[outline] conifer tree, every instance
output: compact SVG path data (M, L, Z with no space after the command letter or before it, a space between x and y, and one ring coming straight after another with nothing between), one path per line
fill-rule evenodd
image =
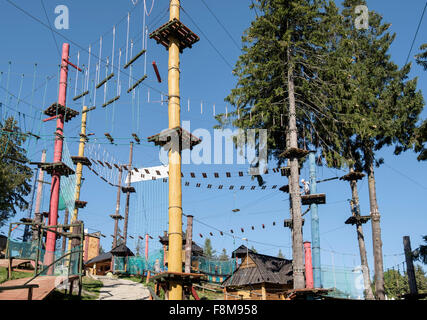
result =
M14 216L18 210L26 210L28 206L28 202L24 198L29 195L31 189L30 181L32 176L32 172L31 168L27 166L28 160L25 155L25 151L22 146L26 140L25 136L21 131L14 119L10 117L2 124L0 124L0 227L4 225L6 221Z

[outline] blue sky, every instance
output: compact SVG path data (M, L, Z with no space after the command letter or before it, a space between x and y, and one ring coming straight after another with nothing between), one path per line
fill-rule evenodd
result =
M200 41L181 55L181 71L182 121L191 121L191 129L204 128L213 131L213 104L217 113L225 112L224 99L237 82L231 71L240 53L234 42L240 43L242 33L256 15L248 8L250 1L209 1L209 6L233 37L232 41L200 1L183 1L182 21L200 37ZM0 13L2 49L0 53L0 69L3 73L0 94L1 103L8 98L9 113L18 107L19 111L26 114L21 123L37 131L39 127L46 138L36 144L32 142L27 150L31 159L38 162L42 148L48 148L48 161L52 156L54 122L40 124L29 117L57 100L57 77L48 82L44 106L43 102L44 82L47 76L56 76L58 72L59 56L51 31L11 5L6 0L2 0ZM194 227L194 240L201 244L211 231L213 247L219 251L226 247L228 253L236 246L246 242L239 238L246 237L259 252L276 256L280 248L288 259L291 255L290 230L283 228L283 219L289 218L289 203L286 195L274 190L240 191L233 192L183 186L183 207L185 213L194 215L197 220L223 231L234 230L236 237L222 236L214 229L196 221ZM128 161L128 144L134 131L143 139L159 132L167 126L167 105L160 105L161 93L167 92L167 50L148 39L147 58L147 79L139 89L132 106L131 95L125 93L129 76L122 72L122 96L113 107L99 108L104 98L100 89L97 93L97 109L89 114L88 131L96 133L91 142L94 150L123 163ZM404 261L402 236L410 235L413 249L422 243L422 235L427 234L424 203L427 187L427 164L418 162L413 152L408 152L398 157L394 156L391 149L384 149L378 154L385 158L385 164L376 170L378 204L382 217L381 224L385 268ZM112 28L116 23L115 65L118 65L118 49L123 47L122 66L125 58L126 36L126 14L134 8L131 1L118 1L44 0L47 14L52 26L56 16L54 10L57 5L68 5L70 17L70 30L57 30L55 37L59 50L65 40L72 40L70 58L75 64L80 50L80 65L87 65L88 57L87 51L91 43L93 53L98 56L100 35L104 35L102 58L112 55ZM348 200L351 195L349 186L345 183L336 180L318 184L318 191L327 194L327 204L319 207L322 259L322 264L331 264L332 254L336 265L355 266L359 264L357 241L354 228L343 223L350 214ZM368 1L368 8L382 14L385 20L392 23L391 29L398 34L390 52L394 61L400 66L404 64L425 3L424 0L405 2L394 0L384 1ZM108 237L102 239L102 247L110 249L113 224L108 216L114 212L117 191L85 168L85 179L81 199L88 202L87 207L79 213L89 231L101 231ZM147 185L137 187L145 194L131 197L130 235L144 234L147 230L161 230L166 222L167 188L159 187L164 193L150 196L156 189ZM212 176L204 182L201 173L247 171L247 165L187 165L183 167L184 175L194 171L198 178L182 180L191 182L216 183ZM134 167L159 166L158 149L144 141L134 149ZM131 12L130 39L134 39L134 54L142 49L142 5ZM155 1L153 10L147 20L149 33L166 21L168 1ZM16 4L47 25L45 12L39 1L13 0ZM71 98L82 91L81 74L75 90L75 70L70 68L70 82L67 106L80 111L83 101L73 102ZM410 62L422 43L427 42L427 18L424 18L410 58ZM366 178L359 185L362 214L369 214L368 190ZM427 73L414 64L410 77L419 77L418 88L424 92L427 84ZM65 125L65 136L75 137L79 134L80 116ZM319 180L342 175L344 171L318 167L317 171ZM373 267L371 229L369 223L364 226L370 267ZM252 185L250 178L219 178L224 185ZM269 186L287 184L287 179L277 174L270 174L265 178ZM144 75L144 57L136 62L132 72L136 80ZM21 97L20 103L5 92L8 61L12 62L8 92ZM306 214L303 240L311 240L310 214ZM163 81L159 85L151 66L151 61L156 61ZM117 82L109 81L107 100L115 96ZM40 88L32 96L33 64L37 62L36 88ZM89 83L93 85L97 59L92 57ZM109 131L119 144L111 146L102 135ZM77 154L78 144L71 137L68 144L71 154ZM152 211L146 208L155 201L163 205ZM301 171L302 178L309 178L306 166ZM42 209L48 211L47 190ZM91 92L85 102L90 106L94 97ZM152 214L151 226L143 224ZM20 90L21 73L26 74ZM134 241L129 239L129 247L134 248ZM20 212L15 221L26 214ZM146 101L150 89L150 104ZM103 64L101 78L106 72ZM125 200L122 196L122 215ZM186 109L190 100L190 112ZM240 212L231 212L238 207Z

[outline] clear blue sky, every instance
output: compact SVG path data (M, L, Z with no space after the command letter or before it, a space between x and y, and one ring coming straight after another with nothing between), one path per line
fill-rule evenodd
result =
M183 1L182 21L202 39L190 50L185 50L181 62L182 121L191 120L191 129L204 128L211 131L215 122L212 116L214 103L217 113L225 111L224 98L234 86L236 81L231 72L240 52L201 1ZM283 228L283 219L289 218L287 195L274 190L242 191L235 192L183 187L183 204L184 212L207 224L224 231L234 230L237 236L264 243L248 243L262 253L276 255L280 247L287 258L291 257L290 230ZM414 153L408 152L398 157L394 156L391 149L384 149L378 154L385 158L385 164L376 170L378 201L381 219L384 260L386 268L403 261L402 236L410 235L413 249L422 243L421 236L427 234L424 200L427 188L427 164L418 162ZM57 77L49 82L44 106L43 104L43 82L47 75L57 75L59 60L58 52L50 30L11 5L5 0L0 0L0 38L3 44L0 53L0 69L3 73L0 94L0 101L4 102L8 62L13 61L9 91L18 97L20 90L20 76L25 73L21 98L43 110L57 98ZM139 122L137 106L132 107L130 96L126 92L128 77L122 73L122 97L116 104L105 109L100 108L103 97L100 89L97 95L97 109L90 114L88 130L100 138L91 142L101 142L101 154L104 150L124 164L128 158L128 144L132 131L144 138L159 132L167 126L167 106L159 103L147 103L147 85L151 87L150 93L151 101L160 101L160 92L167 92L167 50L148 39L147 64L148 78L140 88ZM81 53L80 64L87 64L89 43L93 45L92 50L98 56L100 35L104 34L102 57L111 56L113 25L121 20L133 6L131 1L120 1L43 0L52 26L55 19L54 7L63 4L68 6L70 15L70 30L58 30L55 38L59 48L67 41L61 35L71 40L71 61L76 63L79 49ZM327 194L327 204L319 207L322 256L322 263L331 265L331 251L335 251L335 265L355 266L359 264L357 241L354 228L343 223L350 214L348 200L351 196L349 185L337 180L318 184L318 190ZM390 52L394 61L400 66L404 64L425 3L424 0L403 1L394 0L384 1L368 1L369 8L381 13L385 20L392 23L392 30L398 34ZM108 216L114 212L116 191L85 168L85 179L81 199L88 202L88 206L79 213L89 231L101 231L108 237L102 240L102 247L110 249L113 224ZM237 43L255 15L248 7L249 1L232 1L219 0L206 2ZM144 190L144 196L131 196L130 233L134 235L149 230L142 212L155 188L140 186L137 190ZM214 248L220 251L225 247L228 252L245 241L221 235L213 229L195 222L194 239L201 244L211 231ZM134 165L138 167L159 165L158 148L144 142L135 146ZM247 171L247 166L203 166L188 165L183 167L183 173L198 172L198 179L183 179L190 182L201 181L201 172ZM150 32L168 20L167 1L155 1L153 10L147 21ZM135 39L134 54L141 49L142 11L139 5L131 15L131 38ZM46 16L40 1L13 0L17 5L47 25ZM48 161L53 155L53 141L45 139L36 145L32 143L28 150L32 161L38 161L43 148L48 148ZM369 214L368 190L366 178L359 185L362 214ZM126 19L117 26L115 50L126 47ZM425 17L410 57L411 61L421 44L427 42L427 17ZM74 70L70 69L71 82L69 87L68 106L80 111L83 101L73 102L75 78ZM425 91L427 83L427 73L414 64L410 77L419 77L418 88ZM65 136L76 137L79 131L80 117L65 125ZM370 265L372 267L372 244L370 223L364 226ZM318 168L319 179L334 177L345 172L324 168ZM287 179L271 173L266 179L269 186L287 184ZM246 178L219 179L226 185L248 185L252 183ZM140 59L135 65L133 76L139 79L144 73L144 59ZM42 86L32 97L33 64L38 62L36 88ZM163 80L161 84L157 83L151 64L154 59L157 63ZM41 134L50 135L54 132L54 122L42 124ZM103 137L104 132L110 132L120 145L111 147ZM304 240L311 240L309 213L304 228ZM21 101L18 109L28 115L35 111ZM106 100L113 97L116 84L110 81ZM166 204L150 213L166 217ZM151 217L159 230L167 230L166 219L161 223ZM70 154L77 154L77 143L69 142ZM156 196L157 202L165 204L167 192ZM91 59L91 82L94 78L96 58ZM303 178L308 178L308 169L304 167L301 172ZM43 211L49 210L45 192ZM10 107L15 108L17 99L11 99ZM77 93L82 92L80 75ZM129 240L130 248L134 248L134 240ZM25 126L33 120L27 116ZM241 212L233 213L233 208L240 208ZM26 213L20 213L14 220L21 218ZM190 113L186 110L190 98ZM119 62L116 51L115 66ZM242 226L246 233L239 231ZM211 177L209 181L217 182Z

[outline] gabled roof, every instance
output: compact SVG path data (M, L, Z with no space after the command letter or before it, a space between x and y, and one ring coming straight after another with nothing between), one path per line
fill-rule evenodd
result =
M126 245L122 244L121 244L117 246L110 251L113 255L120 256L134 256L134 254Z
M240 246L232 252L232 258L236 258L234 257L240 258L244 257L249 253L254 253L254 251L250 249L243 245Z
M195 255L199 255L203 254L203 249L197 244L193 241L192 242L192 254ZM164 236L159 236L159 242L164 245L168 245L169 244L169 240L168 235ZM186 242L185 234L184 232L182 241L183 243L183 247L185 246Z
M287 284L293 281L292 262L291 260L284 259L251 252L249 252L249 258L254 262L255 266L253 267L243 267L240 265L234 274L226 278L226 279L222 284L225 286L242 286L262 283L283 284Z
M112 256L111 252L106 252L108 253L103 253L91 259L84 263L86 265L90 264L97 263L104 261L111 260Z

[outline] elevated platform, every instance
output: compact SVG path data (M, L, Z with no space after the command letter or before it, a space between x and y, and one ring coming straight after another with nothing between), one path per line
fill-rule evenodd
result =
M358 224L364 224L368 222L371 218L370 216L350 216L345 222L345 224L349 224L353 225Z
M301 195L301 197L302 205L321 204L325 204L326 202L326 195L324 194L310 194L308 195Z
M180 21L174 18L174 19L166 23L151 33L150 32L149 38L155 40L159 44L163 45L167 51L169 49L170 41L170 37L175 37L178 41L181 54L185 48L192 48L192 44L193 45L201 39Z
M365 174L361 172L357 172L353 171L339 178L340 180L349 181L355 181L363 179L363 178L365 175Z
M290 166L284 166L286 167L281 167L280 170L281 176L284 176L289 177L290 175ZM300 175L301 170L300 166L298 170L298 171Z
M158 134L151 136L147 138L148 142L154 142L156 146L163 146L170 142L172 137L178 135L179 139L180 147L180 151L188 148L192 149L197 144L201 143L201 139L193 135L189 132L179 126L174 128L165 130Z
M75 117L79 115L79 112L71 109L55 102L53 104L44 111L44 114L52 117L58 114L59 114L64 116L64 121L67 122Z
M161 282L178 281L182 283L184 285L191 285L191 284L200 282L205 279L205 274L189 273L167 272L163 272L156 275L151 278L152 281Z
M131 187L127 187L123 186L125 187L121 187L122 192L125 193L129 192L130 193L135 193L136 191L134 187L130 186Z
M296 289L288 290L286 294L286 300L301 300L316 299L320 298L328 293L332 289L316 288L305 288L303 289Z
M121 220L125 218L119 214L113 214L115 215L110 215L111 218L115 220L117 220L115 219Z
M285 193L289 193L289 185L285 185L280 188L278 189L281 191Z
M62 176L67 176L75 174L75 171L68 167L65 163L61 162L48 163L34 162L29 163L31 164L35 164L41 169L51 175L55 172Z
M75 165L79 163L83 164L81 165L91 166L92 164L90 160L86 157L82 156L71 156L71 158L73 162Z
M293 223L292 219L285 219L284 222L284 227L286 227L292 229L293 227ZM304 217L303 219L302 217L302 226L304 225L305 221Z
M75 207L81 209L86 207L87 203L86 201L76 200L75 201Z
M298 148L289 148L287 149L278 156L280 157L290 159L296 158L299 159L304 157L308 155L309 151L307 150L302 149Z

